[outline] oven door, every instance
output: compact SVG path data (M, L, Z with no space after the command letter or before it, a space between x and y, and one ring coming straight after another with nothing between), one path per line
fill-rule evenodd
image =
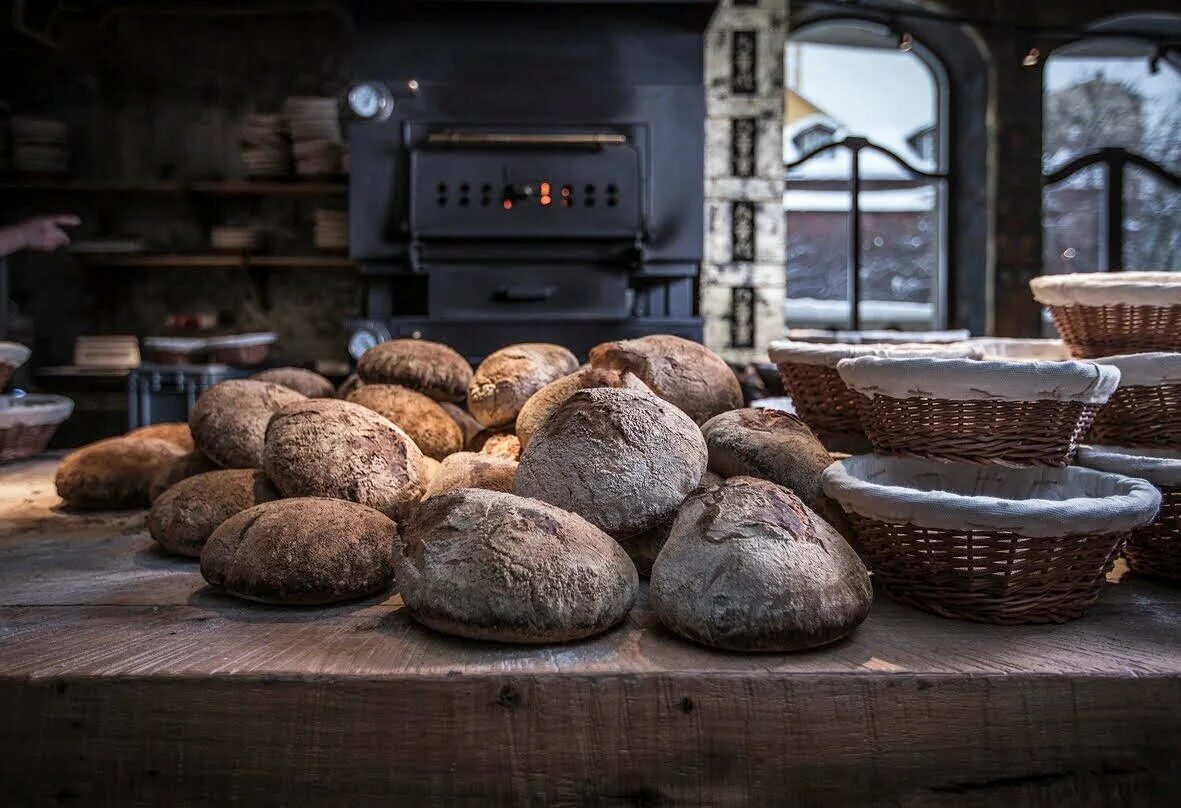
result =
M583 318L626 318L631 308L628 276L624 271L607 267L563 264L514 266L482 265L434 265L426 268L428 280L428 305L431 318L458 319L511 320L519 317L576 319Z

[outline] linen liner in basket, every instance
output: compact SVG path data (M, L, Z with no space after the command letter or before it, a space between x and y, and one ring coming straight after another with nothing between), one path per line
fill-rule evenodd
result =
M983 359L1050 361L1066 360L1072 358L1068 349L1062 339L1037 339L986 337L966 339L965 343L980 350Z
M1047 306L1059 332L1074 356L1084 358L1153 351L1181 351L1181 274L1164 272L1113 272L1041 276L1030 281L1034 299Z
M770 359L777 366L787 394L791 397L797 413L813 431L822 434L861 436L865 434L857 404L857 397L841 379L836 370L837 363L845 359L868 356L942 356L972 358L981 356L977 348L963 344L935 344L859 345L839 343L825 344L784 340L772 342L769 348Z
M1156 486L1161 492L1162 502L1159 513L1150 524L1132 530L1124 551L1129 567L1136 572L1181 581L1181 449L1151 449L1096 445L1081 447L1076 461L1080 466L1144 479Z
M1150 523L1160 506L1160 492L1144 480L1077 467L1058 468L1040 467L1006 470L977 465L862 454L830 465L822 475L822 489L848 513L875 581L891 599L945 616L1002 624L1063 622L1081 616L1100 594L1107 574L1132 530Z
M0 396L0 462L8 462L32 457L44 451L58 426L72 414L74 403L70 398L54 395L42 395L16 396Z
M3 341L0 345L0 393L6 388L15 370L26 362L30 355L30 348L18 343Z
M1112 395L1120 381L1119 369L1090 362L973 360L932 357L864 357L839 361L836 370L848 388L856 392L862 422L876 452L1022 467L1028 465L1068 465L1098 410Z
M1181 353L1156 352L1096 358L1097 363L1118 368L1121 374L1120 386L1097 415L1090 434L1092 442L1126 446L1147 446L1181 448Z

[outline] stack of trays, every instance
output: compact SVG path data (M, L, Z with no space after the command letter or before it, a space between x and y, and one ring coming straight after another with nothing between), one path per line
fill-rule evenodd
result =
M1181 274L1166 272L1113 272L1044 276L1032 280L1031 285L1034 299L1048 307L1058 330L1074 356L1084 358L1146 352L1181 352Z
M248 176L263 177L280 177L286 175L288 170L288 155L282 131L282 118L277 114L267 114L256 113L247 115L244 119L240 138L242 163Z
M348 249L348 212L326 209L316 209L314 216L314 245L319 249L339 251Z
M14 116L11 122L12 144L12 168L18 172L34 174L63 174L68 172L68 131L65 123L53 119L27 116Z
M257 249L259 242L259 234L257 228L250 226L236 226L226 225L211 228L210 237L211 246L217 250L248 252Z
M342 141L337 99L329 97L290 97L284 103L284 115L292 138L296 169L296 173L302 176L320 176L340 173L341 169Z

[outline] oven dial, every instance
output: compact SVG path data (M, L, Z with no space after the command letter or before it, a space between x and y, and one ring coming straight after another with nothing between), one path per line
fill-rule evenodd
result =
M378 121L388 119L392 113L394 106L394 100L388 88L382 82L370 81L354 85L348 92L347 100L350 110L360 119Z

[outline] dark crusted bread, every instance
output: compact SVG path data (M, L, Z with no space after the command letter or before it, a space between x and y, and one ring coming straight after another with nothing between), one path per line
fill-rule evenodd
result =
M363 383L396 384L422 393L438 401L461 401L465 396L472 377L471 367L465 358L448 346L424 340L398 339L379 344L363 354L358 363L358 375Z
M220 466L226 468L258 468L262 466L262 452L266 427L272 415L286 405L305 400L305 396L288 388L268 382L244 379L224 381L203 392L190 414L189 423L197 448Z
M560 346L546 343L520 343L497 350L482 361L471 380L468 392L468 409L475 419L487 427L511 426L527 400L548 383L573 372L578 366L577 358L568 350Z
M55 479L56 492L71 507L89 509L112 509L142 507L147 505L151 482L158 473L184 454L184 450L172 442L159 438L122 436L102 440L77 449L66 456L59 467Z
M148 530L153 539L171 553L198 558L209 535L224 521L234 515L258 504L280 498L280 494L260 470L240 469L211 471L182 480L161 495L153 504L147 519Z
M249 378L281 385L311 398L335 397L335 388L331 381L319 374L312 371L296 367L280 367L266 370L254 374Z

